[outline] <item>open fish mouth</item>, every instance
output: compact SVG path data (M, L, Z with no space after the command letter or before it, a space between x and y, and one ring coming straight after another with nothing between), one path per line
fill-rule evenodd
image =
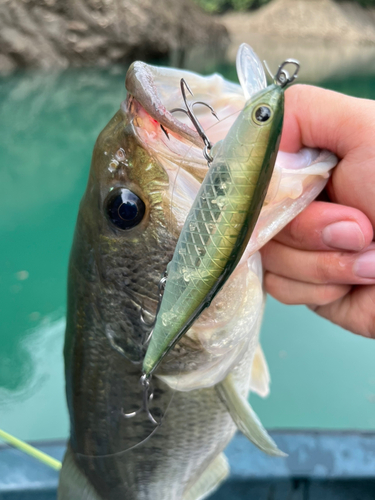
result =
M182 106L182 100L180 89L180 79L184 78L193 92L195 101L203 101L213 107L219 115L219 122L232 116L232 120L228 121L222 133L218 132L219 128L212 132L214 143L225 136L235 118L235 113L241 110L245 102L245 98L240 86L227 81L218 74L205 77L192 72L167 68L160 68L141 62L135 62L130 67L127 73L125 84L129 94L128 104L134 99L141 105L148 115L172 135L182 141L194 146L201 150L203 146L202 140L197 132L181 114L178 119L169 110ZM202 108L198 114L205 129L216 123L212 118L209 109Z
M196 106L194 110L211 143L215 144L226 136L229 129L244 106L246 99L239 85L225 80L222 76L215 74L205 77L192 72L167 68L154 67L141 62L135 62L130 67L126 77L127 99L122 104L122 110L130 116L136 134L145 149L156 158L169 177L169 187L163 195L164 209L172 234L178 237L191 205L208 170L207 163L203 156L204 143L186 115L182 113L171 113L170 110L181 107L183 103L180 87L180 81L183 77L194 94L193 101L203 101L214 109L219 119L213 117L210 110L204 106ZM168 133L168 138L161 127Z

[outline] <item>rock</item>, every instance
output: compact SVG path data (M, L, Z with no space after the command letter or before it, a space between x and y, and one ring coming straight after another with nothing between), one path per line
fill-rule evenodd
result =
M256 12L243 14L235 13L227 15L223 20L230 33L235 33L239 31L255 33L263 35L275 36L285 39L298 39L318 41L322 40L348 43L375 44L375 15L374 10L368 10L353 2L336 3L332 0L274 0Z
M12 60L13 59L2 54L0 54L0 66L1 70L0 70L2 74L7 74L13 72L17 67L16 63Z
M179 51L185 52L194 47L211 44L224 47L228 42L227 30L221 24L205 13L191 0L0 0L0 72L6 73L18 67L48 68L64 68L70 66L105 65L116 62L130 61L135 58L154 58L171 55Z
M227 55L229 62L234 63L239 44L245 42L251 45L262 61L266 60L272 72L276 72L280 63L288 58L295 58L302 64L298 80L302 82L317 83L334 78L346 78L352 75L375 75L375 9L365 9L355 2L336 3L332 0L276 0L254 12L236 13L227 13L219 18L228 30L231 40Z

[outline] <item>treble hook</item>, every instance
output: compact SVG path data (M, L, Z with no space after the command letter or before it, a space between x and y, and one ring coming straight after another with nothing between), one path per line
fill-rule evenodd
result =
M151 376L147 376L146 374L143 374L140 379L140 383L143 388L143 398L141 407L137 410L133 412L126 413L122 410L122 415L126 418L132 418L144 411L151 423L158 426L161 425L161 421L159 422L155 419L151 412L149 407L149 403L153 400L153 391L149 395L150 390Z
M293 59L287 59L280 65L276 74L277 75L272 75L272 74L268 66L266 61L264 61L265 66L272 79L273 79L275 84L279 85L282 88L294 82L297 77L298 77L298 73L300 68L300 64L297 60ZM296 69L291 77L288 71L283 68L289 64L295 65Z
M175 108L169 111L170 113L177 112L183 112L189 117L193 124L196 130L203 141L205 146L203 151L203 155L209 164L213 161L213 157L211 156L210 151L212 149L212 145L199 121L195 115L193 109L195 105L199 104L205 106L210 109L213 116L218 120L219 119L212 106L207 103L200 101L195 102L189 105L186 94L185 89L186 88L192 97L194 95L184 78L180 79L180 86L183 99L186 108Z

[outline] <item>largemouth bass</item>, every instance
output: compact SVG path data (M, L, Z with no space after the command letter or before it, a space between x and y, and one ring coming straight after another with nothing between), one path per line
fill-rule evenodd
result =
M145 351L145 340L157 309L159 280L171 259L181 230L208 168L202 156L202 140L187 120L178 120L168 110L180 105L179 82L182 77L188 82L195 96L213 106L220 120L216 125L208 111L200 114L200 120L213 143L223 140L246 103L265 81L263 69L254 53L247 47L239 52L238 71L243 88L216 75L204 77L189 72L134 63L129 69L126 80L128 95L120 109L101 133L95 145L87 188L80 206L69 267L68 310L65 349L66 386L71 426L71 434L60 477L58 500L196 500L206 497L228 475L228 465L222 452L238 427L262 450L275 455L281 454L264 430L246 399L250 389L263 396L268 393L269 373L259 342L259 334L264 302L261 261L258 250L308 204L323 188L337 160L331 153L305 149L295 155L279 153L264 206L252 236L238 265L220 292L160 364L153 379L153 399L149 402L152 413L162 425L156 426L140 408L143 390L139 383ZM168 140L160 125L168 132Z

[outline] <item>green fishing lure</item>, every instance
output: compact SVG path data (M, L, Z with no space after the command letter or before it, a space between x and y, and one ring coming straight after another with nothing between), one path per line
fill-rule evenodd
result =
M214 146L212 163L184 224L172 259L167 268L167 279L162 300L143 365L143 371L146 377L153 373L163 358L186 332L201 313L210 303L223 286L237 265L249 241L262 207L272 175L281 136L284 111L284 87L296 78L299 66L295 60L288 60L280 67L273 84L258 92L248 101L229 131L224 140ZM284 69L285 64L295 64L297 69L291 77Z

